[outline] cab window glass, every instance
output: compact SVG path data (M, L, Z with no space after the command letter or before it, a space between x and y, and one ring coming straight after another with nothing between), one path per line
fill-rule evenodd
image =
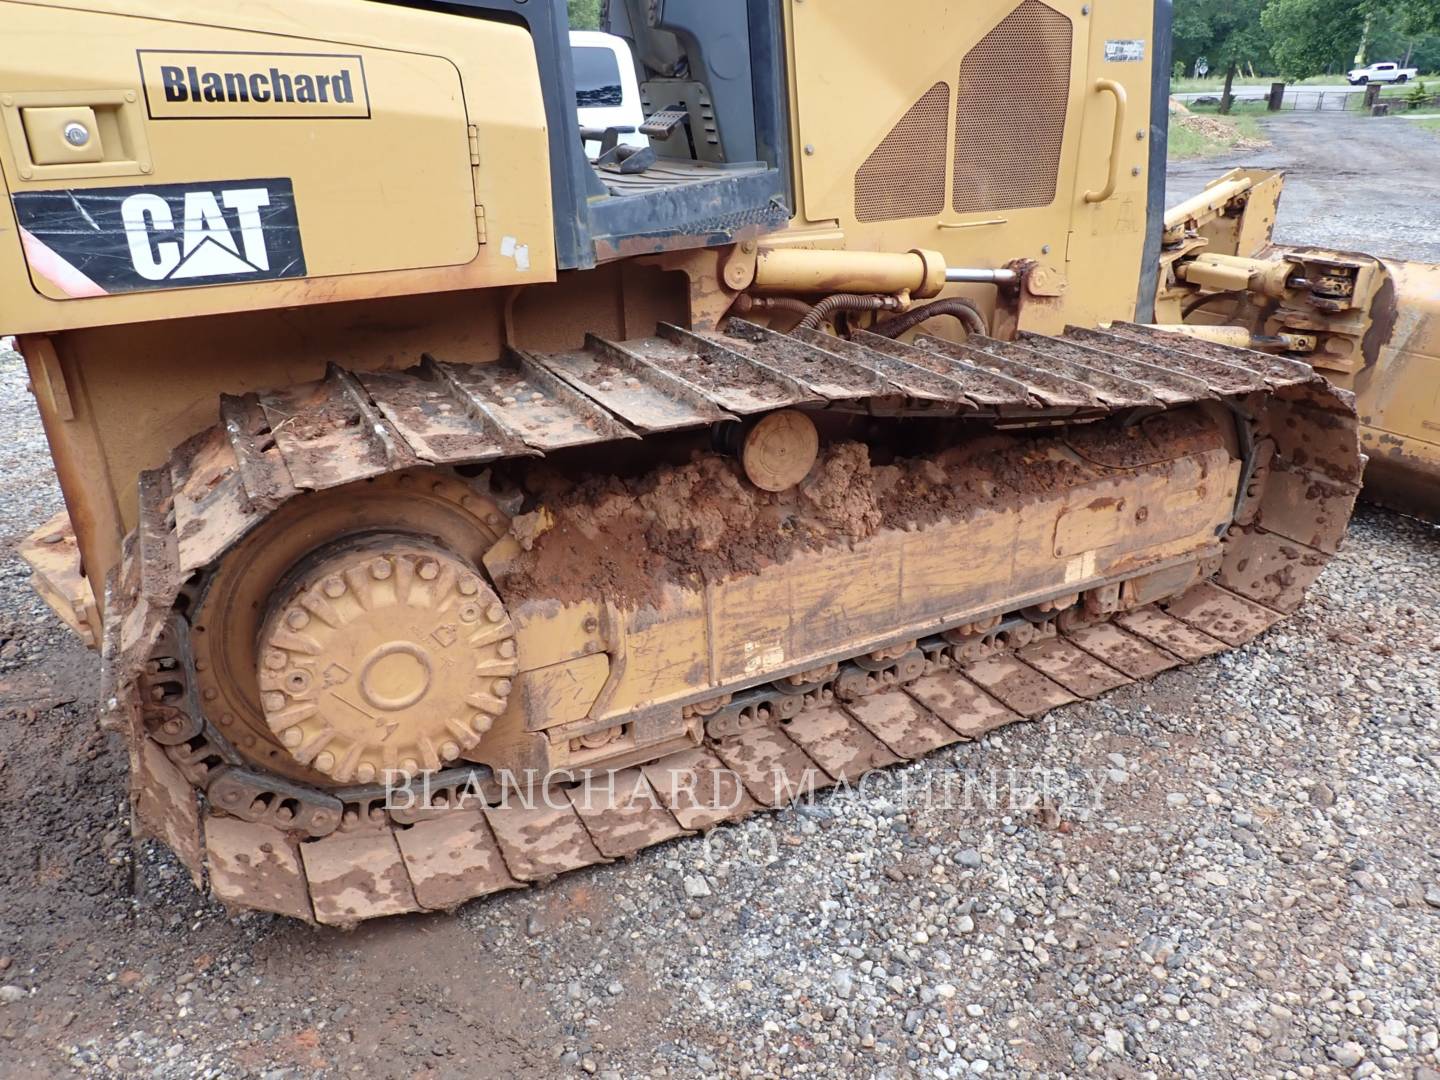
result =
M614 52L606 48L594 47L573 47L577 107L605 107L622 105L623 99L619 69Z

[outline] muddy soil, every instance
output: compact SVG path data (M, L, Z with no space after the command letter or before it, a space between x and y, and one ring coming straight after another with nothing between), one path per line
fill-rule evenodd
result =
M699 451L684 465L663 465L633 479L604 475L564 476L546 466L533 467L524 483L532 509L517 519L515 530L522 549L503 563L488 562L503 597L512 604L536 597L573 601L604 596L626 607L657 603L665 583L694 588L781 563L797 552L846 547L884 530L913 530L941 520L964 521L979 510L1022 506L1120 469L1221 446L1219 438L1197 410L1183 408L1129 427L1103 421L1057 436L981 432L940 447L925 456L894 457L882 436L871 445L850 440L827 444L806 479L784 492L764 492L749 484L735 458Z

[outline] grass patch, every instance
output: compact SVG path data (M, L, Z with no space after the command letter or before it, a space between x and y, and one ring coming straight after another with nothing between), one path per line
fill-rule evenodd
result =
M1236 117L1248 114L1265 114L1268 110L1268 102L1263 99L1233 99L1231 105L1231 111L1230 116ZM1219 111L1219 104L1205 104L1194 102L1185 102L1191 112L1218 115Z
M1207 77L1202 79L1190 78L1172 80L1170 93L1213 92L1217 97L1222 92L1224 84L1223 75L1219 77ZM1287 86L1336 85L1346 85L1346 76L1342 74L1313 76L1305 79L1287 82ZM1267 86L1277 81L1284 81L1272 76L1245 77L1237 76L1234 81L1235 86ZM1417 77L1423 80L1431 80L1440 79L1440 74L1429 73Z
M1168 151L1170 158L1180 160L1210 157L1228 153L1261 148L1266 145L1260 125L1253 116L1243 115L1227 117L1204 115L1175 115L1170 116Z
M1440 136L1440 113L1431 118L1413 121L1414 126L1431 133Z

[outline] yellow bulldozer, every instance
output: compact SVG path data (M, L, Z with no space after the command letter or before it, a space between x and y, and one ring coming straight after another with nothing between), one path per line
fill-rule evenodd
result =
M1335 259L1238 272L1218 256L1262 258L1250 234L1223 245L1254 186L1172 225L1163 212L1169 4L914 0L879 13L865 0L609 0L604 22L634 64L643 124L582 129L577 108L619 104L624 84L587 59L582 94L560 0L299 0L283 5L192 0L0 1L0 159L10 216L0 224L0 327L18 335L68 510L26 543L37 588L102 657L104 720L129 746L133 830L169 844L197 883L227 904L332 924L455 905L690 834L1244 643L1293 610L1341 541L1362 478L1361 427L1351 397L1304 361L1347 339L1354 382L1393 329L1373 266L1350 276L1356 321L1330 336L1269 317L1246 297L1325 296ZM1153 324L1248 320L1244 334L1179 336Z

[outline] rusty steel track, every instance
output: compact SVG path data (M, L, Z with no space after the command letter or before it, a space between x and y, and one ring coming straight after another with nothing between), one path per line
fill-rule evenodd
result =
M1356 421L1349 398L1296 361L1174 337L1129 324L1007 342L972 337L964 346L923 336L910 345L858 331L849 342L807 331L786 336L733 319L725 332L697 334L663 324L655 337L615 344L591 335L582 349L553 355L511 350L499 362L473 365L427 356L409 371L352 372L333 366L318 383L221 400L221 423L177 447L167 467L142 474L138 523L108 594L105 649L106 698L130 745L135 829L167 841L202 885L225 902L343 926L377 915L452 907L470 898L535 882L747 815L829 786L1245 643L1293 609L1341 540L1361 476ZM1208 581L1134 610L1070 619L1014 612L999 624L922 639L883 658L857 657L804 682L736 686L704 712L704 744L588 781L555 786L544 800L496 804L494 779L482 765L431 776L438 803L424 810L386 809L382 787L323 790L268 775L248 762L202 714L187 619L206 574L240 539L293 497L421 466L471 465L709 425L789 407L936 416L996 427L1077 423L1116 414L1140 416L1196 402L1222 402L1234 416L1243 460L1234 516Z

